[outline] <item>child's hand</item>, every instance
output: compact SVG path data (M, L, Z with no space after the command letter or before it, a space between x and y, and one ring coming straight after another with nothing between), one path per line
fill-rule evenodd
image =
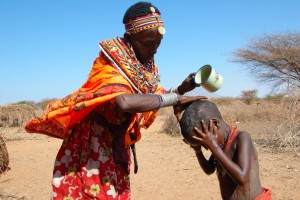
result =
M193 138L203 144L201 145L206 147L206 149L212 147L213 144L216 143L217 143L216 136L216 126L214 126L212 120L210 120L210 123L208 129L207 127L204 121L205 120L201 120L202 132L198 127L194 127L194 129L193 130L201 137L193 136Z

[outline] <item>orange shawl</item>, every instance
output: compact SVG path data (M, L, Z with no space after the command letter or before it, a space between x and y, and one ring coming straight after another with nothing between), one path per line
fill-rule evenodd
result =
M49 104L44 114L41 118L35 118L26 124L25 129L28 133L41 133L53 137L65 139L69 136L70 128L77 123L98 106L112 99L121 94L127 94L140 92L145 93L165 93L165 91L158 82L159 82L159 77L157 69L153 62L153 68L155 71L157 81L153 81L149 88L149 83L146 83L147 76L152 76L153 80L153 73L143 72L145 80L137 84L138 79L132 73L134 70L137 63L136 59L132 59L128 53L128 50L122 39L115 39L104 41L100 44L102 48L99 57L95 60L87 81L84 83L80 89L62 99L56 101ZM155 111L136 114L132 120L125 136L125 147L136 142L141 138L140 129L141 127L148 128L156 118L157 110ZM131 140L129 133L133 133L138 137L134 140Z

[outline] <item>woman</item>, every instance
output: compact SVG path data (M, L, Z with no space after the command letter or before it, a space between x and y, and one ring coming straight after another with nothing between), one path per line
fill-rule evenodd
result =
M180 96L196 87L193 81L194 74L189 75L178 88L173 88L170 92L163 89L159 82L158 70L154 62L154 56L159 46L165 31L158 9L149 3L145 2L140 2L128 8L123 20L126 30L123 38L117 38L103 41L99 45L102 49L95 61L92 69L87 80L79 90L60 100L49 104L43 117L34 119L26 125L26 131L44 134L64 139L62 146L58 152L53 173L53 184L52 199L130 199L129 173L130 169L130 146L135 154L134 144L141 138L140 128L146 128L150 126L156 117L158 109L168 106L178 106L178 115L187 103L206 97L186 97ZM138 168L135 164L135 173Z

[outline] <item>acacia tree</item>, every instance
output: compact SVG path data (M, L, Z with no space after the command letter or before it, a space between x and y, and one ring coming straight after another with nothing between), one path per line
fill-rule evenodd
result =
M242 91L241 98L247 105L250 105L252 101L253 102L257 97L257 92L259 92L255 89L252 90Z
M232 62L241 63L251 74L253 78L260 82L264 82L272 85L274 90L278 89L282 86L286 85L295 87L299 89L300 87L300 32L288 32L283 34L274 34L270 35L266 34L260 37L254 38L250 41L248 45L243 48L238 49L233 52L233 57Z

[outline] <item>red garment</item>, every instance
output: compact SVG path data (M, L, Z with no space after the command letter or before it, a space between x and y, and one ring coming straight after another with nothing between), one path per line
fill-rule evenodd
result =
M269 189L263 187L262 190L263 188L263 193L256 198L255 200L272 200L271 193L272 195L272 191Z
M57 155L53 172L52 193L52 200L72 199L108 199L106 200L119 199L126 200L130 199L130 188L129 175L124 167L114 159L113 155L112 140L109 128L106 126L91 120L83 120L80 124L73 126L70 138L65 139ZM129 149L127 149L127 153L129 154Z

